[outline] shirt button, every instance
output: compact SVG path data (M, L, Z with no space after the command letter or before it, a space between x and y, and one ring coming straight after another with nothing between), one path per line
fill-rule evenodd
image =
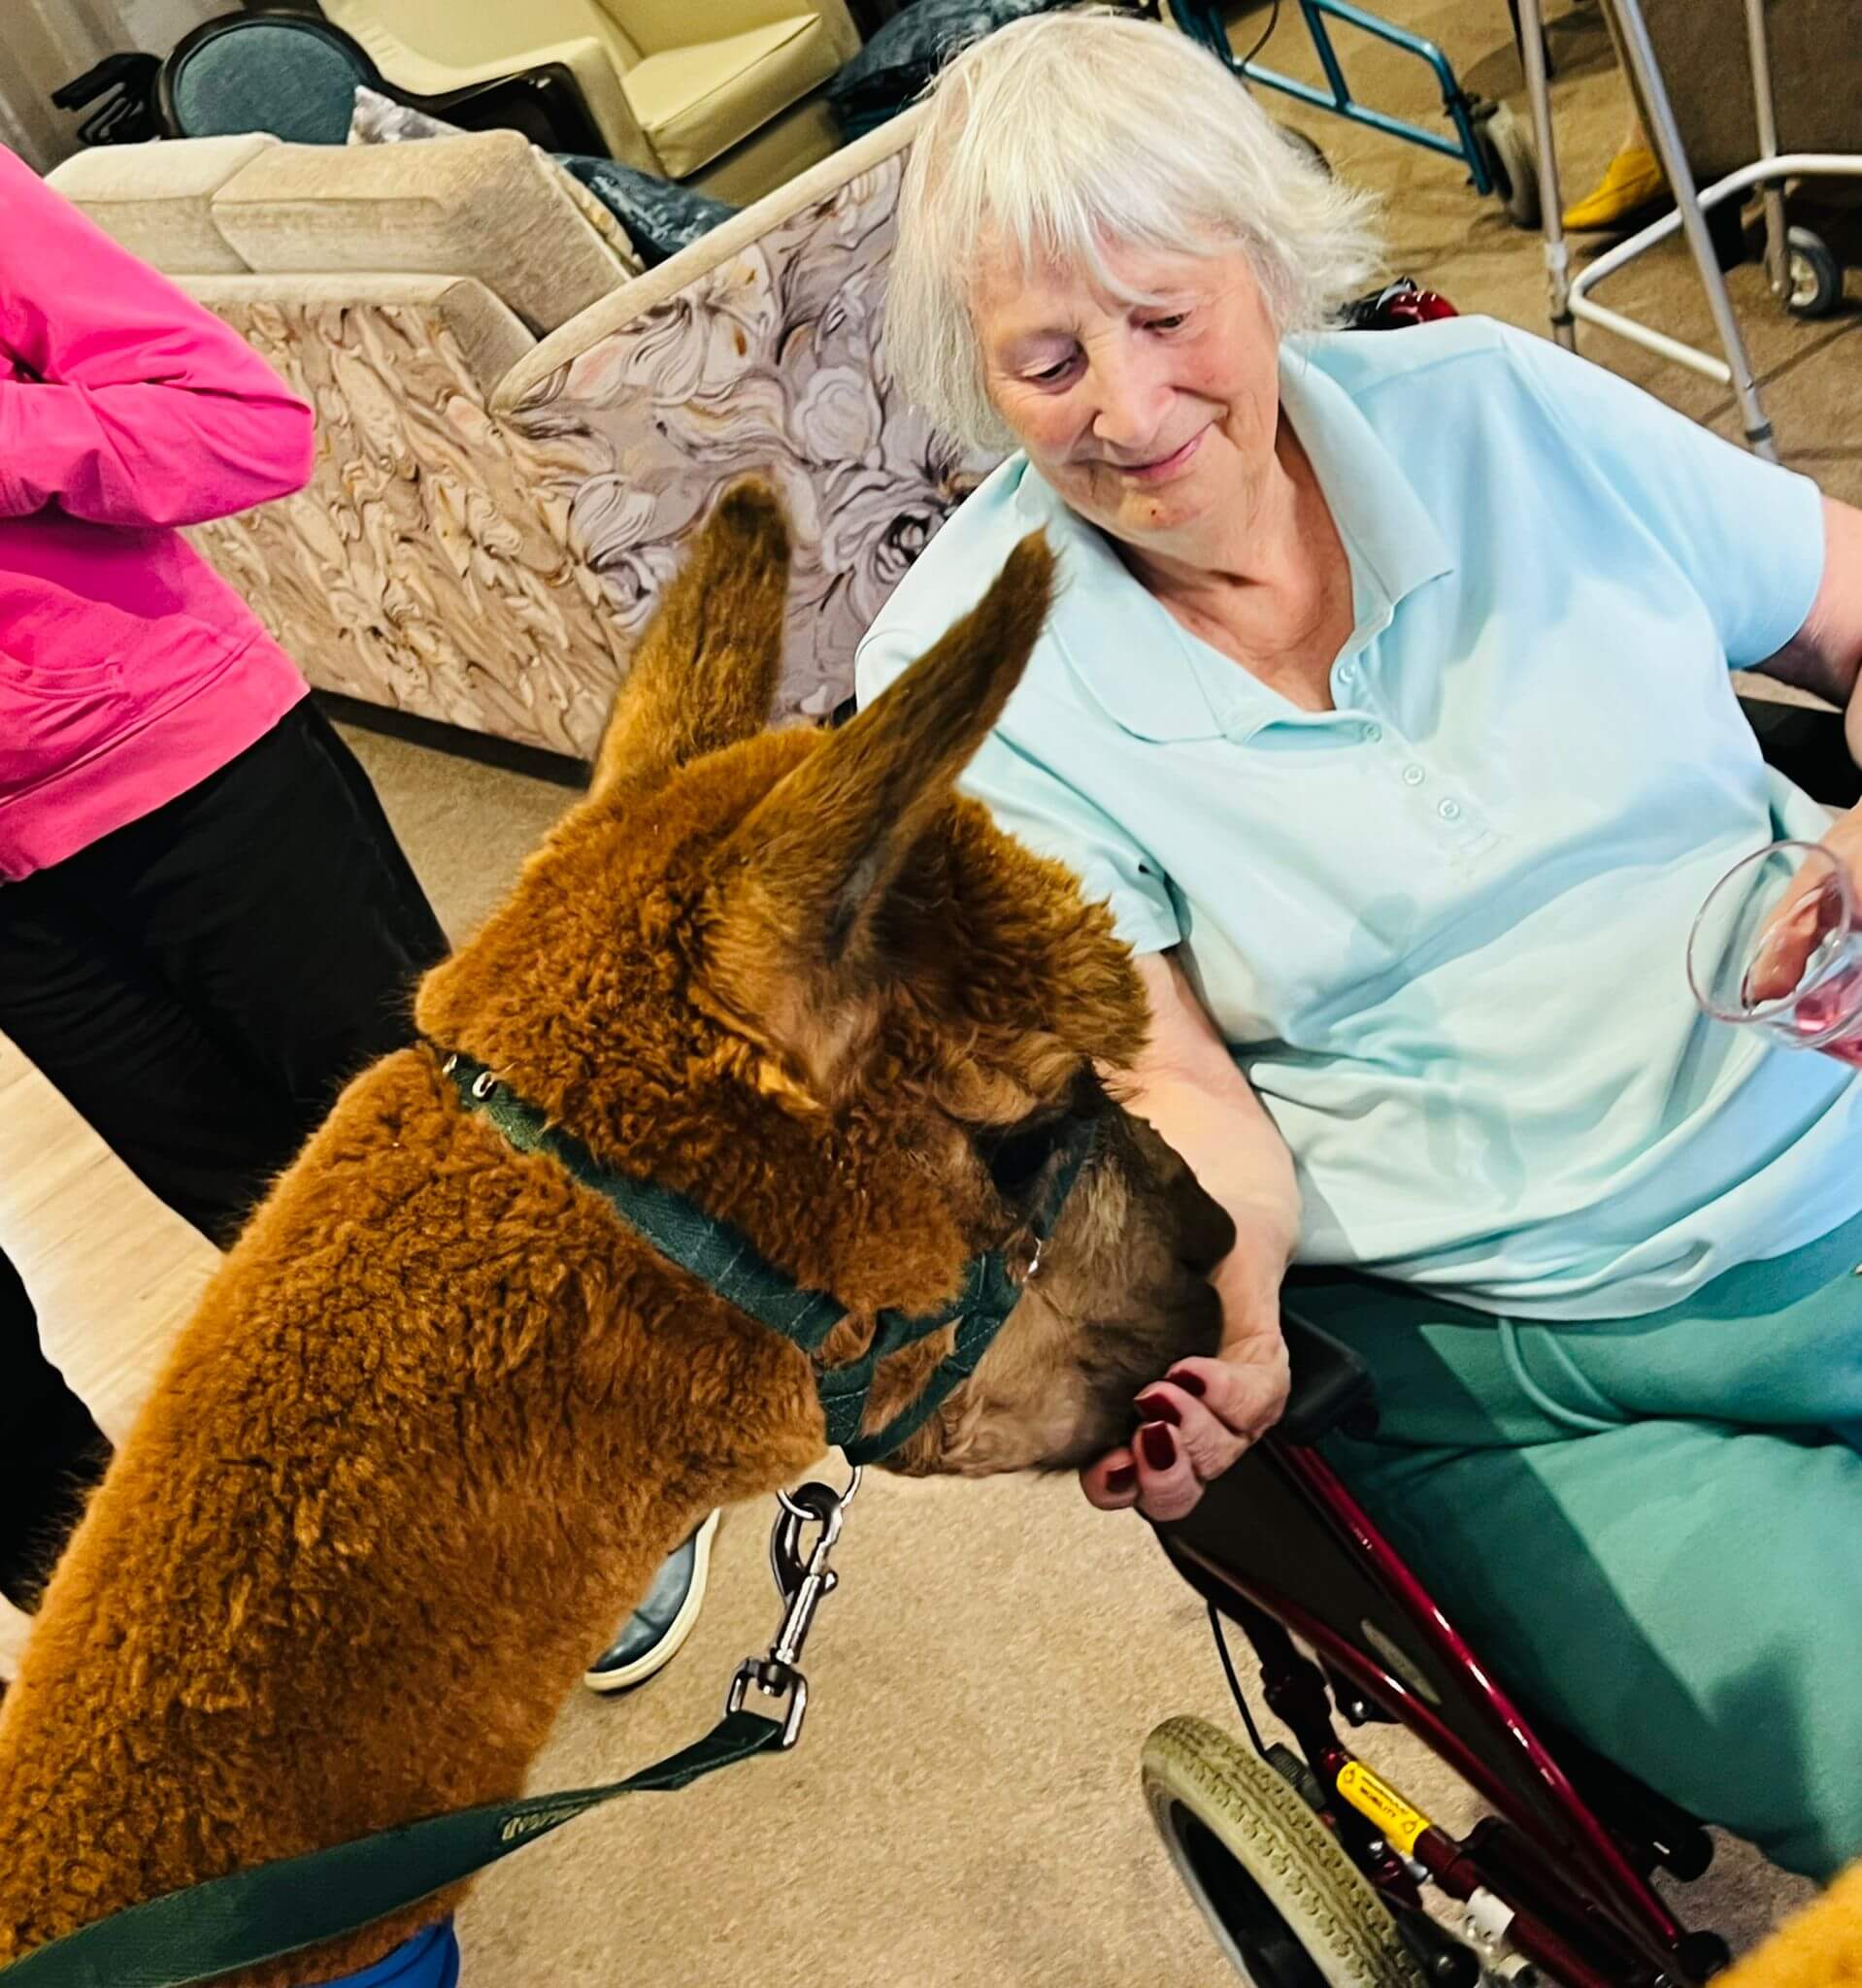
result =
M1377 743L1382 739L1382 730L1380 725L1373 723L1367 723L1362 728L1361 737L1368 743Z
M1412 763L1403 769L1402 778L1405 783L1412 787L1419 786L1423 782L1426 776L1423 767L1418 764Z
M1458 803L1451 799L1445 799L1439 805L1438 812L1444 820L1451 822L1459 818L1462 811Z

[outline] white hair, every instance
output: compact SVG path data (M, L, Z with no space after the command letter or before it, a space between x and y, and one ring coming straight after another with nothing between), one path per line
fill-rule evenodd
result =
M1381 262L1369 197L1341 184L1272 122L1215 55L1169 26L1094 11L1028 17L970 45L940 72L905 171L886 308L885 345L893 376L945 435L980 448L1014 443L988 396L969 300L980 250L1013 255L1024 271L1045 262L1083 272L1096 287L1130 304L1152 302L1114 280L1107 248L1247 255L1279 333L1319 329L1367 285Z

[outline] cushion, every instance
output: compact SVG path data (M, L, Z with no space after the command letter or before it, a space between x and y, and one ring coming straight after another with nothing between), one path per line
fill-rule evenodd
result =
M207 38L172 66L168 81L177 123L186 137L264 130L294 144L341 144L347 130L353 88L370 75L369 59L318 20L260 15Z
M653 267L675 254L740 210L682 185L639 171L609 159L562 153L558 162L619 220L647 267Z
M840 69L824 92L844 132L850 140L882 123L914 100L947 60L961 48L1016 19L1055 9L1067 0L920 0L883 24L859 52Z
M621 83L629 103L667 175L678 180L696 172L827 80L835 69L835 50L820 17L800 14L725 39L694 44L648 56L627 72Z
M529 141L515 131L470 133L443 144L337 147L280 145L254 158L214 195L213 214L220 232L255 272L323 273L390 271L477 277L539 335L554 329L626 280L606 244L582 217L555 173L539 161Z
M456 276L229 276L190 278L183 285L189 295L229 321L288 376L294 347L303 364L322 373L331 362L307 350L312 346L364 351L377 377L391 377L398 363L396 339L418 338L423 348L431 344L431 327L442 329L454 341L482 402L487 402L510 368L535 349L536 341L502 302L475 280ZM263 325L265 336L254 336L255 320ZM267 349L276 340L284 349ZM309 382L298 373L300 389Z
M402 142L471 135L465 130L361 84L355 90L348 140L350 145ZM625 275L637 274L654 258L642 257L625 228L621 211L609 205L575 173L565 170L566 161L534 147L539 161L552 175L591 227L600 235Z
M407 104L403 104L364 84L354 88L347 140L349 145L389 143L468 135L465 129Z
M100 147L81 151L47 175L47 181L126 248L165 274L244 274L248 265L216 225L211 205L214 194L253 157L280 142L266 133Z

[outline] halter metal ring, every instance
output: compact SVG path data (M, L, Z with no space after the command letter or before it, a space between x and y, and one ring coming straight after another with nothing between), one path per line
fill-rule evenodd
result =
M1004 1262L1010 1277L1015 1284L1023 1286L1036 1280L1040 1276L1047 1239L1031 1223L1012 1240L1003 1252Z
M781 1508L792 1516L810 1522L817 1521L821 1514L799 1503L786 1489L779 1489L776 1495ZM851 1466L849 1480L845 1490L836 1495L839 1505L844 1508L851 1504L859 1489L863 1474L863 1467Z

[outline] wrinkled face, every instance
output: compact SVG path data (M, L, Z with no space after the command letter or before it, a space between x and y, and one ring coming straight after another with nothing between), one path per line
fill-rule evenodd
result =
M1110 247L1105 259L1120 285L1155 301L1132 304L1098 289L1085 273L1048 265L1025 270L1003 254L983 254L969 299L990 398L1035 467L1072 509L1115 539L1147 550L1187 552L1215 507L1251 509L1252 495L1271 469L1279 416L1277 335L1248 259L1239 251L1208 256Z

